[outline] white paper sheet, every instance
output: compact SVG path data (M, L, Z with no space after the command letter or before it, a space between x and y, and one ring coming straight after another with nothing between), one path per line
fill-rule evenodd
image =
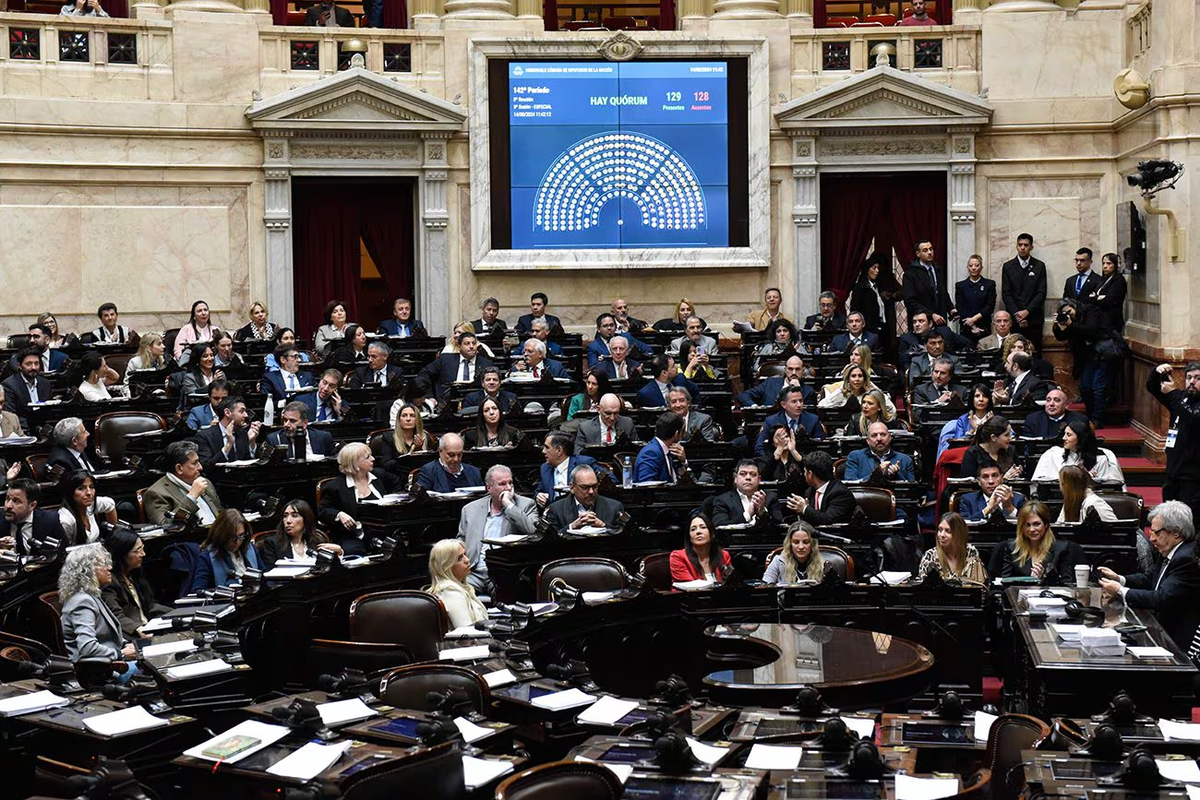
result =
M190 652L198 649L191 638L176 641L144 646L141 651L141 655L145 657L154 657L180 653Z
M582 723L603 724L612 725L638 707L637 700L626 700L611 696L604 696L578 716L577 720Z
M508 669L501 669L483 675L482 677L489 688L497 688L517 682L516 676Z
M332 726L349 722L362 720L379 714L365 704L359 697L345 700L329 702L317 705L317 709L325 726Z
M688 736L686 740L693 754L697 759L706 764L712 765L725 756L728 752L727 748L712 746L699 741Z
M164 671L169 678L180 679L190 678L232 670L233 666L220 659L212 659L205 661L171 667Z
M161 617L157 617L150 620L141 627L144 633L153 633L171 629L173 626L171 621Z
M326 770L338 760L351 745L351 740L328 745L315 742L309 742L268 768L267 773L302 780L311 780Z
M604 602L614 597L619 592L614 590L612 591L600 591L582 592L582 598L586 604L592 605Z
M1066 642L1079 643L1082 632L1086 626L1082 625L1078 625L1055 623L1049 623L1048 626L1058 638Z
M874 719L849 717L843 716L839 718L846 724L846 726L861 738L865 738L870 740L874 738L875 723Z
M1172 658L1173 654L1165 648L1154 646L1131 646L1126 649L1135 656L1139 658Z
M689 581L678 581L671 583L674 588L685 591L690 591L699 590L711 587L715 582L705 579L697 579Z
M465 742L469 744L486 737L494 734L496 731L492 728L480 726L463 717L458 717L453 720L460 733L461 733Z
M143 706L137 705L116 711L87 717L82 720L84 726L98 734L106 736L115 736L168 725L170 721L151 715Z
M976 711L974 715L974 736L977 742L987 742L990 730L992 726L998 718L998 716L982 711Z
M217 735L194 747L184 751L184 755L214 762L235 763L274 743L289 733L289 728L251 720L247 720L222 733ZM245 736L261 740L258 744L224 760L208 755L203 755L203 751L233 736Z
M744 765L749 769L785 770L792 771L798 767L803 753L803 748L799 746L771 745L754 743Z
M1200 800L1200 786L1189 784L1185 787L1187 791L1189 800Z
M872 577L871 582L878 583L885 583L888 585L897 585L912 577L912 573L904 571L883 571Z
M1158 725L1165 740L1200 741L1200 724L1180 722L1159 718Z
M303 565L279 566L278 565L264 573L263 577L269 579L292 578L302 576L312 569L311 565L307 566Z
M1184 759L1155 759L1160 773L1166 779L1188 783L1200 783L1200 768L1192 757Z
M513 765L511 761L484 759L467 756L462 756L462 761L465 787L469 790L473 790L513 771Z
M528 534L509 534L484 540L485 543L506 544L512 544L524 541L531 536Z
M627 764L615 764L603 762L598 762L616 775L623 785L632 774L635 766ZM576 756L574 761L589 763L597 763L592 760L582 756ZM1190 800L1196 800L1195 798Z
M959 780L955 778L920 778L898 773L895 777L895 794L896 800L937 800L957 794L959 790Z
M485 638L490 635L488 631L475 628L474 625L468 625L450 630L444 638L448 639L481 638Z
M590 705L599 699L595 696L587 694L576 688L566 690L538 697L531 701L532 705L549 710L562 710Z
M61 697L48 690L34 692L0 700L0 716L7 717L17 716L66 705L70 702L68 698Z
M453 648L440 651L439 656L439 660L448 660L457 662L484 659L488 658L491 654L488 645L484 644L458 648Z

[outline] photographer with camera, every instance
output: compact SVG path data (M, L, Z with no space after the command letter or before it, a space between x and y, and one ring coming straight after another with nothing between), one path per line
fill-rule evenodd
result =
M1104 348L1097 346L1114 341L1114 334L1106 327L1104 312L1095 304L1081 304L1074 300L1063 300L1059 305L1052 330L1056 339L1067 342L1073 358L1072 374L1076 377L1089 419L1097 429L1102 427L1102 415L1105 405L1108 386L1108 366Z

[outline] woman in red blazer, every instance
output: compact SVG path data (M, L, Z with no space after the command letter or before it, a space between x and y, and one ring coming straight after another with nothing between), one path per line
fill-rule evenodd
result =
M670 569L673 582L707 579L719 584L731 573L732 568L729 554L722 546L713 533L714 527L710 519L704 514L698 513L691 517L688 528L688 538L683 549L674 551L670 554Z

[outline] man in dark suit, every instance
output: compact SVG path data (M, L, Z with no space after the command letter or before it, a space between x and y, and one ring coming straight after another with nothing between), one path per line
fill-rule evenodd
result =
M804 497L792 495L787 498L786 504L789 509L814 526L818 526L849 522L858 506L853 493L839 481L833 479L833 462L829 454L821 451L813 451L805 454L803 462L805 482L809 487Z
M607 394L602 396L599 402L599 412L595 418L583 422L577 430L574 449L579 450L588 445L605 445L633 441L636 436L635 427L632 419L619 415L624 405L616 394Z
M229 383L223 379L218 379L209 383L207 389L208 403L199 405L192 408L189 413L186 422L189 428L196 431L216 423L216 408L229 396Z
M328 0L308 8L305 18L305 26L354 28L354 20L349 10L336 5L333 0Z
M640 389L636 398L636 403L639 408L654 408L665 407L669 405L668 393L671 388L678 387L687 389L694 405L700 406L700 391L698 386L680 373L674 359L669 356L661 355L655 357L647 364L642 365L643 376L649 371L651 380Z
M389 364L391 349L385 342L376 341L370 343L367 348L367 355L368 363L358 367L350 377L348 385L352 388L358 388L370 386L397 386L403 379L403 371L400 367Z
M967 338L976 343L988 335L990 321L997 302L997 289L995 281L982 277L983 264L981 255L972 254L967 261L968 278L955 283L955 303L960 319L960 333Z
M810 330L844 330L847 326L847 320L845 314L837 310L837 296L831 291L825 290L818 297L819 313L807 316L803 329Z
M1022 432L1024 438L1058 438L1062 425L1076 421L1086 424L1088 420L1086 416L1067 409L1068 399L1064 391L1058 388L1052 388L1046 394L1044 407L1026 416Z
M993 391L993 402L997 404L1017 405L1031 405L1035 402L1044 400L1050 388L1048 384L1032 372L1032 358L1026 353L1014 350L1008 358L1006 369L1010 377L1002 388Z
M713 524L718 527L726 525L781 523L783 518L775 491L765 491L760 488L760 465L755 459L743 459L735 465L734 489L716 496L711 503L711 516Z
M615 529L620 523L620 518L625 510L619 501L598 495L599 481L594 469L587 465L581 465L572 470L570 482L571 494L555 501L549 507L549 518L559 532L587 527Z
M496 401L505 415L510 414L519 404L519 399L517 395L501 388L502 375L499 367L494 365L482 368L480 377L481 388L466 395L462 403L462 408L478 408L487 398Z
M785 385L801 386L804 404L816 404L815 392L811 387L803 385L804 363L800 355L792 355L785 364L784 375L765 378L752 388L738 394L737 399L740 406L768 406L777 404L781 392Z
M289 393L294 394L312 386L315 382L311 373L299 369L301 363L299 351L293 346L281 346L275 350L276 361L279 365L279 371L265 371L260 380L260 391L270 396L273 402L277 403L287 400Z
M614 336L608 344L610 354L608 358L600 362L600 366L612 381L638 380L641 376L641 363L629 358L631 346L627 338L622 336Z
M574 454L574 440L567 434L555 431L548 434L544 441L542 449L545 461L540 467L538 491L535 500L539 506L544 506L556 497L556 489L570 486L570 476L576 467L582 465L595 466L595 460L589 456Z
M546 323L551 336L562 333L561 321L556 316L545 313L548 305L548 298L546 294L541 292L537 292L531 295L530 302L531 313L522 315L519 319L515 327L516 332L521 336L532 334L533 330L532 325L535 320L541 320Z
M448 392L449 387L455 383L478 385L479 371L485 367L492 365L491 361L478 353L478 341L475 333L463 332L458 337L459 353L443 353L423 368L420 374L426 377L433 386L437 398L440 402Z
M878 335L865 329L866 323L863 314L855 311L850 313L846 319L847 332L834 336L830 344L830 351L835 352L846 352L861 345L867 345L873 352L880 349L880 341Z
M683 430L682 443L693 441L716 442L720 440L720 430L710 415L693 409L690 392L685 387L672 387L669 391L669 408L683 420Z
M977 478L981 490L971 492L959 498L957 511L966 521L983 521L999 510L1007 520L1016 521L1020 507L1025 503L1025 497L1004 483L1004 477L1000 468L996 464L980 460Z
M1062 295L1064 299L1070 299L1082 304L1091 303L1102 282L1101 277L1092 271L1093 253L1091 249L1086 247L1082 247L1077 250L1074 260L1076 274L1069 277L1065 280Z
M1195 529L1191 509L1180 501L1168 500L1154 507L1149 514L1151 543L1163 558L1161 566L1140 575L1121 576L1106 567L1099 567L1101 591L1111 596L1120 595L1129 608L1150 609L1178 647L1190 650L1200 621L1200 568L1194 556Z
M926 335L923 354L914 353L908 369L909 386L915 386L932 375L933 366L937 360L944 358L956 366L959 360L955 355L945 353L945 340L940 331L934 329Z
M68 360L67 354L61 350L49 347L51 332L48 326L36 323L28 327L28 344L26 349L33 349L38 355L41 361L41 373L59 372ZM22 350L13 356L9 363L10 369L15 370L19 369L21 356L26 350Z
M634 468L634 482L660 481L673 484L677 481L680 467L686 462L686 456L681 442L683 435L683 419L673 412L669 411L660 415L656 422L654 438L641 449L636 458Z
M917 243L916 257L905 270L902 285L902 293L906 309L910 317L918 310L928 311L935 327L946 326L955 315L956 310L949 295L945 270L935 263L933 243L927 239Z
M53 389L51 383L41 375L43 362L39 351L35 348L25 348L14 356L20 370L3 381L5 389L4 400L4 409L17 415L24 430L31 430L26 417L31 403L44 402L52 398Z
M94 454L89 452L88 445L90 434L79 417L67 417L62 419L54 426L52 437L55 445L50 454L47 466L59 468L65 473L82 470L94 475L101 471L99 463Z
M342 421L350 415L350 405L341 398L339 392L343 373L331 367L323 372L317 384L316 392L303 393L298 395L296 399L308 407L310 421L318 423Z
M1034 244L1032 234L1022 233L1017 236L1016 257L1003 264L1001 288L1003 305L1015 322L1017 331L1032 339L1040 348L1044 319L1044 305L1047 295L1046 264L1031 255Z
M472 321L472 325L477 335L481 337L487 337L496 333L503 335L507 330L507 323L498 317L500 309L500 305L497 299L489 296L481 305L481 318Z
M399 298L394 301L392 318L379 322L379 331L390 337L409 338L414 337L423 338L429 336L422 321L412 318L412 303L410 299L404 298Z
M441 436L438 447L438 459L427 463L418 470L416 482L428 490L443 493L450 493L464 487L484 485L482 475L476 467L463 463L462 456L465 445L460 435L454 433L446 433Z
M595 366L604 358L611 355L609 344L613 337L621 337L629 341L630 349L646 357L653 357L653 352L651 348L638 340L630 333L626 332L622 333L617 331L617 324L615 316L609 313L601 313L596 320L596 333L593 339L586 348L587 364L589 369Z
M899 337L898 345L901 367L907 372L913 359L920 356L926 352L926 338L933 328L930 314L922 309L908 317L909 331Z
M551 328L544 318L533 321L531 327L531 336L538 339L546 344L548 356L558 358L563 357L563 351L560 345L550 340L552 332ZM561 327L559 331L561 334Z
M330 457L335 454L335 447L332 435L327 432L308 426L308 407L302 402L294 401L286 405L281 415L283 429L270 434L267 439L267 443L277 448L285 448L289 459L295 459L298 445L302 440L306 460L312 456Z
M968 390L963 386L953 383L953 362L944 357L934 362L930 381L917 386L913 391L913 404L927 404L946 405L953 404L956 398L958 403L966 403Z
M262 425L259 421L251 422L243 398L239 396L230 396L218 408L218 424L198 431L193 438L196 443L200 460L206 469L218 463L255 458Z
M547 351L545 343L536 338L531 338L526 340L522 346L522 358L514 364L510 371L510 375L516 374L528 376L532 376L535 380L570 379L570 374L564 364L558 361L547 358Z
M28 555L33 551L35 543L43 543L50 539L57 540L61 548L66 546L65 535L57 512L37 508L40 501L40 488L36 482L27 478L18 478L9 484L5 500L3 518L0 522L0 551L14 552L21 555Z
M804 410L804 389L798 386L787 386L780 393L779 401L780 411L767 417L757 437L754 452L760 458L765 457L771 430L777 426L784 425L799 438L806 437L813 440L821 440L825 438L825 430L818 416Z
M618 297L612 303L610 308L615 320L617 332L622 333L642 331L651 326L645 321L638 319L629 314L627 300Z

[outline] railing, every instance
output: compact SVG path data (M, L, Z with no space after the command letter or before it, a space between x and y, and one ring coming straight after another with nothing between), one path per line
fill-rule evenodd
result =
M889 65L901 70L928 73L979 72L981 32L977 26L930 26L926 27L864 27L840 29L817 29L795 33L792 37L794 78L813 76L823 85L875 66L871 50L882 43L890 44L894 51Z
M344 44L351 39L358 39L366 45L365 68L378 73L419 76L442 73L442 33L407 30L355 29L282 26L269 26L262 29L260 36L262 47L262 68L264 73L279 72L298 74L328 75L348 68L351 54L344 51Z
M161 62L170 63L171 24L160 21L13 13L0 16L0 28L5 44L0 52L0 61L13 65L86 64L134 69L151 65L151 52Z

